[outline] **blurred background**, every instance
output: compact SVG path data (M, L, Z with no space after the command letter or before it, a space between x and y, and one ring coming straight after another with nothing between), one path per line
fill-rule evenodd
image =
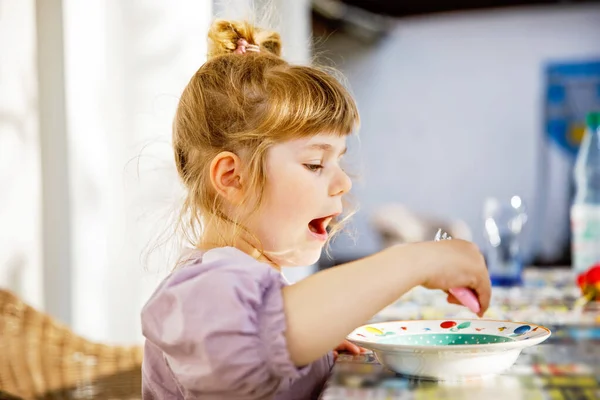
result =
M350 228L352 235L341 235L318 264L285 272L293 280L335 264L367 255L395 242L433 239L436 227L443 227L455 236L471 239L486 249L485 216L491 204L512 202L527 216L520 237L524 263L542 266L570 265L569 209L573 193L572 170L586 112L600 108L600 5L596 2L562 1L450 1L439 7L433 1L405 2L378 0L161 1L157 0L0 0L0 287L11 289L32 305L47 312L91 340L132 344L141 340L139 310L158 282L170 271L170 260L178 251L164 244L181 196L170 148L171 123L179 94L205 58L207 29L213 17L242 18L254 15L257 21L280 31L284 41L284 56L291 62L335 67L343 76L359 105L362 121L358 136L350 139L349 169L358 176L353 191L360 208Z

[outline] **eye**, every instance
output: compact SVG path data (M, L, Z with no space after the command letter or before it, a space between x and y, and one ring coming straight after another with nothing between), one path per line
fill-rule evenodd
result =
M323 167L323 165L319 164L304 164L305 167L309 170L313 172L316 172L320 171Z

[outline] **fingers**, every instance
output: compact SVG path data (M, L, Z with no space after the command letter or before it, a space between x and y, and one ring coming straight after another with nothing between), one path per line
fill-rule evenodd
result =
M490 304L491 294L491 284L488 276L487 282L478 288L476 290L481 308L480 312L478 314L481 318L485 312L488 308Z
M358 346L346 340L340 344L335 350L336 353L341 352L346 352L350 353L354 355L363 354L367 352L368 352L368 350Z
M490 305L491 293L491 281L484 257L479 251L475 245L473 244L476 255L474 266L478 267L472 272L474 280L469 286L477 296L480 308L479 312L476 314L481 318Z
M345 350L353 354L360 354L361 352L360 347L348 341L344 341L342 344Z
M490 304L491 296L491 283L489 275L485 274L477 283L473 289L477 295L480 306L480 312L476 314L481 318L485 312L488 308Z
M451 304L461 305L460 301L457 299L452 294L448 293L447 294L447 302Z

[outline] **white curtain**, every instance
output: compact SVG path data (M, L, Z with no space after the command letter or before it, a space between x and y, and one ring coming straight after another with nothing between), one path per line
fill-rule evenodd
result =
M133 0L124 2L116 0L96 0L90 1L64 0L66 90L71 194L72 248L72 325L76 331L96 340L130 342L141 338L139 312L141 306L157 282L170 269L164 257L153 257L146 263L143 256L161 229L168 229L168 213L176 208L178 185L170 148L171 124L178 97L194 72L205 60L207 31L212 15L211 2L189 0L170 3L158 0Z
M36 79L36 47L35 2L31 0L0 2L0 106L0 287L8 287L36 307L43 307L40 240L40 169L37 104L38 94Z

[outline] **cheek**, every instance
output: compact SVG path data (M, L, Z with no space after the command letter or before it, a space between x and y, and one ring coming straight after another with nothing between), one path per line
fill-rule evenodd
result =
M286 222L293 223L302 215L306 201L305 194L297 190L292 186L282 185L273 189L268 203L265 203L265 213L280 221L280 225L286 225Z
M276 198L278 203L278 207L285 209L290 216L301 214L306 211L307 206L311 205L311 199L315 199L314 191L316 191L315 182L302 176L299 176L294 179L287 180L286 182L278 185L274 190L274 198Z
M315 190L315 182L314 177L307 174L303 167L291 166L282 166L278 169L273 169L267 177L267 183L265 193L274 201L280 203L291 203L295 204L300 203L306 199L312 197L311 192Z

